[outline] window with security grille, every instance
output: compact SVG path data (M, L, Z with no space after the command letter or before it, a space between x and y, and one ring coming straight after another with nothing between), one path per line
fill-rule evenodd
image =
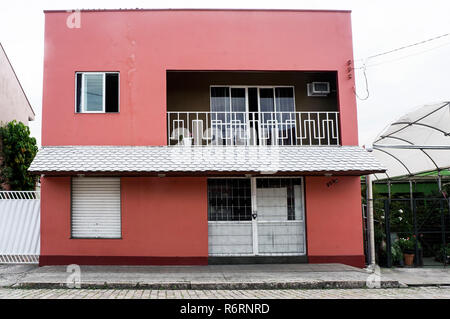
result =
M227 178L223 179L208 179L208 221L246 221L251 220L251 192L250 179L238 178Z

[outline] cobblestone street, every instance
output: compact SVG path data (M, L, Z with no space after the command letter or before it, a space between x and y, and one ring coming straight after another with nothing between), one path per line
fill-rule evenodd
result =
M0 299L84 299L192 299L202 298L209 299L244 299L248 298L255 299L285 299L381 299L385 298L392 299L402 299L406 298L417 299L431 299L441 298L450 299L450 287L421 287L419 288L377 289L330 289L322 290L318 289L310 290L295 290L291 289L283 290L138 290L104 289L16 289L6 288L0 289Z

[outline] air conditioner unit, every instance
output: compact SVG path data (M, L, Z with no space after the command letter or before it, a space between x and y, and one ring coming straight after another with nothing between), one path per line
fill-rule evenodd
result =
M313 83L308 83L307 86L308 96L327 96L330 92L330 83L328 82L311 82Z

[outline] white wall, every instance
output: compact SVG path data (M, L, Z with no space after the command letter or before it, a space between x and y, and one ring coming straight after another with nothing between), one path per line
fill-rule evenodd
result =
M28 125L28 121L34 119L34 114L15 74L1 45L0 46L0 125L5 124L10 121L15 120L22 122L26 125Z

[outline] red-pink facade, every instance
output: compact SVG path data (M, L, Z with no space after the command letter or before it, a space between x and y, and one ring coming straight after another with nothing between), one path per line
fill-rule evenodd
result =
M102 11L80 11L80 28L68 28L67 22L70 12L45 12L45 41L42 146L77 145L139 145L154 146L167 145L167 98L166 77L168 71L332 71L337 72L338 107L340 123L340 145L358 145L356 105L351 67L353 58L350 12L344 11L210 10L134 10L122 11L106 10ZM166 178L123 177L121 181L123 239L70 239L70 177L57 177L42 177L42 215L41 264L73 262L100 263L206 264L208 255L208 226L207 221L206 176ZM325 186L330 177L305 177L307 255L311 262L342 262L359 266L364 264L359 176L334 177L340 181L332 187ZM82 71L120 71L120 113L75 114L75 72ZM179 203L171 201L171 191L181 195ZM132 257L140 257L140 263Z

